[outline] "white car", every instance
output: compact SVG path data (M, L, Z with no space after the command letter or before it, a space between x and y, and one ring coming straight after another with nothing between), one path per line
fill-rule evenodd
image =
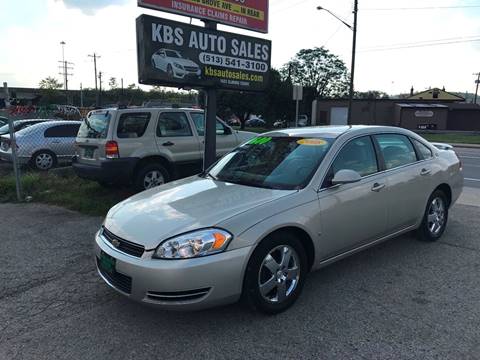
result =
M152 55L151 61L153 69L158 69L167 73L169 77L177 78L182 79L189 76L201 77L201 69L196 63L189 59L182 57L181 53L175 50L164 49L160 49Z

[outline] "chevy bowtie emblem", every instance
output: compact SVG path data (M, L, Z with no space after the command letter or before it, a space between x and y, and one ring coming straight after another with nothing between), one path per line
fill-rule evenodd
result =
M118 248L120 245L120 241L116 239L113 239L112 242L111 242L114 247Z

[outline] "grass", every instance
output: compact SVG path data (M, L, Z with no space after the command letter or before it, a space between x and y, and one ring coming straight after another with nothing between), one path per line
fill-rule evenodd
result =
M105 188L94 182L83 180L73 175L58 175L51 173L44 173L30 172L28 173L23 173L21 178L23 194L24 197L31 197L30 201L60 206L89 215L98 216L105 216L108 211L112 206L133 194L130 190L119 188ZM0 177L0 202L13 202L17 201L16 194L15 179L13 175L5 175Z
M458 144L480 144L480 135L455 134L418 134L431 142L440 142L453 144L457 143Z

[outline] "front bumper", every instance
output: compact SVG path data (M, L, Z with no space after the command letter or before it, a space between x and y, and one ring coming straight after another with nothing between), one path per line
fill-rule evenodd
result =
M242 290L244 272L251 249L247 247L200 258L184 260L168 260L152 259L153 251L145 251L142 257L138 258L119 251L112 246L99 232L96 236L95 247L95 253L98 273L108 285L120 293L135 301L171 310L196 310L236 302L240 297ZM111 276L99 267L99 260L102 251L112 257L116 259L115 271L120 278L117 287ZM125 278L129 281L130 292L123 286Z
M6 162L13 163L13 156L11 152L0 151L0 160ZM17 163L21 165L29 164L28 163L31 157L27 157L23 156L17 154Z
M177 78L183 79L185 78L189 78L200 77L201 75L201 71L200 69L194 72L190 71L184 69L174 68L174 77Z

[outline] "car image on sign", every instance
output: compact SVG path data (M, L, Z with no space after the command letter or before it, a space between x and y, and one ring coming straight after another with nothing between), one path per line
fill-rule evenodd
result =
M189 59L183 57L181 53L175 50L171 50L162 48L155 52L152 56L152 67L167 73L169 77L184 79L187 76L197 76L199 79L201 76L201 69L196 63Z

